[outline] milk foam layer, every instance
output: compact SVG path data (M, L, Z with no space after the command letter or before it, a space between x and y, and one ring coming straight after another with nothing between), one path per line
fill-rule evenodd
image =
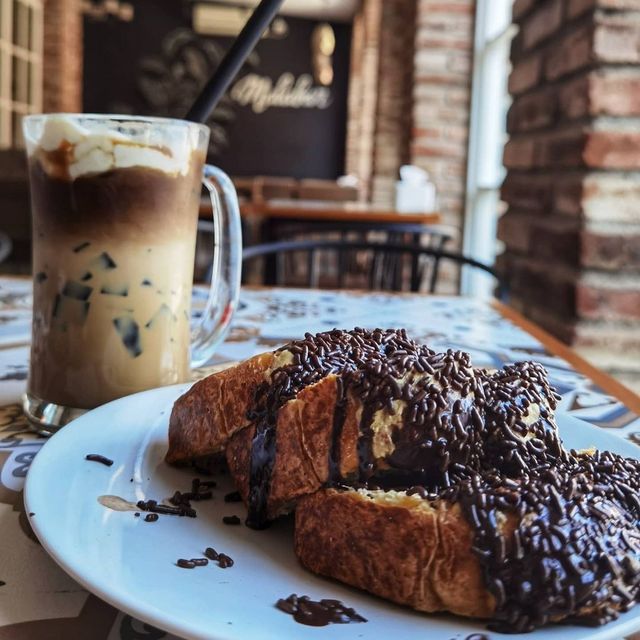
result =
M172 175L180 174L185 175L189 172L191 154L195 147L195 141L188 140L188 136L172 145L172 150L163 145L154 146L110 129L98 122L87 121L84 127L72 118L62 115L49 117L45 121L42 134L37 144L45 153L67 148L69 155L68 173L71 180L84 175L104 172L118 168L143 167L157 170Z

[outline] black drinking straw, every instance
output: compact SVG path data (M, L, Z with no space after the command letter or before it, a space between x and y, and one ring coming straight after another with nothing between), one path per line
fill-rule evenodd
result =
M203 89L186 116L186 120L204 123L212 112L230 84L237 74L262 35L276 15L281 5L284 0L261 0L236 39L224 57L213 75Z

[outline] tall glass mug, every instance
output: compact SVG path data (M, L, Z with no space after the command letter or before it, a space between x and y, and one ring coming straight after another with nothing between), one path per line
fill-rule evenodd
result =
M237 198L229 178L218 169L204 164L210 130L205 126L184 121L144 117L52 114L26 117L23 123L28 155L32 199L33 239L34 307L29 381L24 406L29 418L39 431L50 434L83 412L113 399L146 389L189 380L191 367L206 363L225 334L238 300L241 265L241 233ZM190 309L201 180L210 193L214 209L215 237L213 275L207 306L196 329L190 329Z

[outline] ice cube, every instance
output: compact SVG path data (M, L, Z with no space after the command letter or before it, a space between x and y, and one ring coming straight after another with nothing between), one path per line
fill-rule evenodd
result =
M93 287L72 281L67 281L64 286L62 293L63 296L76 300L87 301L93 291Z
M56 322L57 328L64 328L69 324L80 325L84 324L90 308L90 302L79 298L68 297L63 294L58 294L55 299L52 311L52 317Z
M119 296L124 297L128 297L128 287L125 285L120 285L118 286L103 286L100 291L101 294Z
M172 312L169 306L163 303L149 321L145 324L145 328L149 329L153 328L156 324L164 318L169 319L173 318L175 321L175 317Z
M92 262L95 266L101 269L106 270L115 269L117 266L115 262L107 252L103 252Z
M143 352L140 343L140 334L138 324L129 316L121 316L114 319L113 323L125 347L131 356L134 358L138 357Z

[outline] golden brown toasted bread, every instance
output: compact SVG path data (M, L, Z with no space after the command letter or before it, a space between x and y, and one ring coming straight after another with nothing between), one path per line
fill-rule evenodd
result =
M338 491L329 488L299 500L295 518L295 551L303 566L317 574L331 577L397 603L427 612L449 611L460 615L474 617L491 617L495 609L495 599L485 588L480 564L472 552L473 532L458 506L436 501L432 502L397 492Z
M640 462L607 452L571 454L554 468L537 470L514 479L492 471L474 474L447 489L430 493L420 486L406 490L326 489L299 499L296 510L295 551L303 565L316 573L332 577L380 596L425 611L447 611L471 617L491 617L494 630L521 632L566 619L589 625L605 623L634 606L640 595L640 502L636 499L640 484Z
M190 460L194 458L222 452L231 434L247 424L246 414L252 402L256 388L264 379L275 359L274 353L264 353L256 356L238 365L207 377L196 383L175 402L170 418L169 433L169 449L165 459L171 464Z

